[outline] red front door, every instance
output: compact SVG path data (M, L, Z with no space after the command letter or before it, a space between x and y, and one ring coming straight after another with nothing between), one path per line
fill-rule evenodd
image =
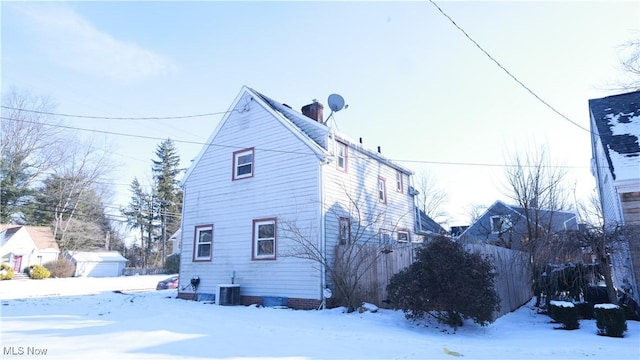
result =
M22 256L14 256L13 259L13 270L17 272L20 272L22 259Z

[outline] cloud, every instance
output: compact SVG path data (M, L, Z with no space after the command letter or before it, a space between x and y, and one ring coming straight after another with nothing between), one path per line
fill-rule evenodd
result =
M37 34L41 45L48 56L59 65L78 71L112 79L118 81L135 81L145 79L166 73L170 67L170 62L164 57L131 42L121 41L98 29L87 20L68 7L57 4L40 4L36 5L32 4L22 6L19 10L25 17L30 28Z

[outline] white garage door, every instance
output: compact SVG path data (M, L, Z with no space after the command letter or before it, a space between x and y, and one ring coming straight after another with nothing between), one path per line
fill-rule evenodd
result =
M118 273L119 265L120 264L116 263L102 262L104 263L95 263L87 264L86 269L87 270L83 276L94 277L113 277L121 275Z

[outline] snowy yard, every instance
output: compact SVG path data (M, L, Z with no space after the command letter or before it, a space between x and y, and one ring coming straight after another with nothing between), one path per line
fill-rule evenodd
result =
M455 333L446 327L435 324L416 324L405 320L401 312L382 310L376 313L361 313L344 314L339 309L311 311L238 306L229 307L176 299L176 290L154 291L156 283L167 275L111 278L83 278L0 281L2 359L84 359L88 357L100 359L441 359L454 358L456 352L469 359L640 359L640 322L627 321L629 329L623 338L598 337L594 320L581 320L579 329L574 331L554 330L557 325L549 323L550 319L525 306L484 328L468 322Z

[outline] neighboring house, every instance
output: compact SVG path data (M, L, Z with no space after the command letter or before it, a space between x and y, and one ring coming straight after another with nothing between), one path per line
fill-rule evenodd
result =
M65 252L65 257L73 262L75 266L75 270L73 276L78 277L114 277L123 275L127 260L119 252L115 251L90 252L78 251L69 252Z
M180 254L182 246L182 233L181 229L178 229L169 239L169 240L172 244L172 253L169 255Z
M526 220L526 211L523 207L508 205L503 202L498 200L493 204L471 225L467 228L459 235L458 240L465 243L472 242L483 242L516 250L523 250L523 246L528 240L528 234ZM533 218L534 212L538 219L538 223L542 230L549 230L554 233L570 230L578 230L578 225L575 213L563 211L553 211L541 209L528 209Z
M416 220L418 223L416 227L417 229L417 234L422 236L423 240L428 242L438 236L443 235L448 235L446 230L439 224L434 220L428 216L425 212L416 207Z
M323 106L317 102L304 106L302 114L247 87L243 87L227 112L185 175L183 182L182 244L180 268L180 284L190 284L192 278L199 277L198 294L207 295L215 294L218 284L240 283L240 301L245 304L260 303L265 296L286 298L288 306L295 308L316 308L324 301L325 288L332 286L329 276L319 263L291 255L302 250L300 242L303 238L331 262L337 244L366 239L377 243L412 242L417 241L414 198L416 192L411 186L412 171L382 156L380 152L371 150L328 127L323 120ZM193 287L180 288L179 297L195 299Z
M602 209L605 228L620 226L631 227L640 226L640 91L636 91L602 98L589 100L592 152L592 172L596 179L598 193ZM630 236L628 247L611 256L614 270L614 281L619 288L624 285L625 279L631 283L634 298L639 301L640 279L640 241L637 236Z
M53 233L49 227L36 226L8 225L4 224L0 226L0 254L3 263L6 262L17 272L23 272L25 268L31 265L41 265L57 259L59 254L59 248L54 238Z

